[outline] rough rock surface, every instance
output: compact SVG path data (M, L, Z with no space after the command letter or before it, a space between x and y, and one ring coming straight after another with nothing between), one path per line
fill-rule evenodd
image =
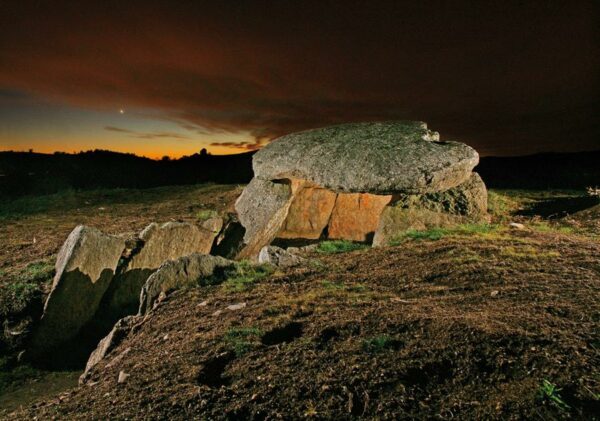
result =
M236 202L235 207L240 221L246 230L244 236L245 246L238 257L256 257L262 247L272 241L280 230L284 222L293 199L294 193L298 188L294 183L276 183L254 178L246 187Z
M277 235L278 238L293 239L299 238L308 239L319 239L329 222L336 200L336 194L326 189L312 186L307 186L299 190L295 196L290 207L282 229Z
M394 202L383 210L373 241L373 246L385 246L396 237L409 230L423 230L435 227L444 227L464 223L480 223L488 221L487 208L487 191L483 182L478 174L473 173L468 181L456 187L443 192L434 193L423 195L398 195L393 198Z
M183 287L190 286L209 285L219 283L226 278L226 271L234 268L235 263L222 257L203 254L194 254L177 259L165 262L157 271L150 276L142 288L140 296L140 301L139 314L147 314L153 307L153 305L161 294L167 294L172 291Z
M90 371L101 361L115 348L119 345L132 329L133 325L141 319L139 316L127 316L116 323L108 335L99 342L97 347L90 355L83 374L79 377L79 383L82 384L86 381Z
M154 223L147 226L139 235L140 243L137 250L133 251L126 265L113 279L103 299L97 318L99 323L105 321L109 328L120 318L136 313L139 307L139 298L141 289L148 278L164 261L175 259L195 253L209 254L213 243L223 224L222 218L209 218L199 227L191 223L169 222L161 225Z
M305 259L279 247L270 245L263 247L259 253L258 262L262 264L269 264L281 268L288 268L300 265L307 261Z
M381 213L386 205L390 202L392 196L388 195L374 195L366 193L352 193L348 194L338 194L335 206L332 213L328 229L328 238L333 239L342 239L361 242L371 242L378 226Z
M280 137L259 151L253 158L253 166L255 177L262 180L301 179L337 192L366 192L374 194L404 193L421 194L446 190L466 181L479 160L477 152L466 144L455 142L440 142L438 133L428 130L425 122L400 122L347 123L346 124L299 132Z
M71 233L59 252L56 264L56 272L51 291L45 304L43 316L37 329L34 333L30 345L30 354L34 356L48 352L65 342L74 338L85 324L93 317L104 294L110 283L122 253L125 247L125 239L105 234L94 228L83 226L77 226Z

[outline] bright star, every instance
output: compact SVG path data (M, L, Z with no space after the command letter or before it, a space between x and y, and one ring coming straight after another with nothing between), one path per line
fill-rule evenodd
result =
M124 109L120 109L119 112L120 114L124 114L125 113Z

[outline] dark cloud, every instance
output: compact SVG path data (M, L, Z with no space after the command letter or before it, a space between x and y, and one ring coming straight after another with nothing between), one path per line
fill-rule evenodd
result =
M142 132L111 126L107 126L103 129L109 131L127 134L132 137L142 139L156 139L167 138L179 140L186 140L190 139L189 137L178 133L170 132Z
M79 106L112 109L120 105L158 110L190 131L249 131L257 141L238 145L246 150L259 147L268 139L292 131L346 121L401 119L425 120L444 137L467 141L484 153L514 154L544 150L598 148L600 131L597 115L600 94L598 40L598 12L593 1L565 2L403 2L313 1L293 2L115 2L108 0L93 5L77 2L58 7L55 2L3 2L0 6L0 89L29 92L49 100L62 101Z

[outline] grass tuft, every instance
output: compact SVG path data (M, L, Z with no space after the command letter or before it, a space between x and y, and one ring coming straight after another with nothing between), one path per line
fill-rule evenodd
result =
M196 213L196 217L200 223L207 220L218 216L218 212L212 209L204 209L206 210L201 210Z
M275 269L273 266L266 264L253 264L247 261L240 261L231 272L227 273L227 278L223 285L225 289L238 292L244 291L253 286L253 284L269 276L274 273Z
M369 247L367 244L357 243L345 240L330 240L328 241L324 241L319 244L316 250L317 252L327 254L341 253L364 249Z
M539 393L542 399L546 399L548 400L559 409L563 411L567 411L571 408L562 398L559 393L562 389L557 387L557 386L546 379L544 379L541 384L539 389Z
M259 328L253 327L243 327L241 328L232 328L227 331L224 338L229 348L239 357L250 351L254 347L258 344L258 341L263 332Z
M371 353L377 353L382 352L389 349L396 349L398 346L398 341L394 339L387 335L382 335L362 340L362 348L364 352Z
M437 227L426 230L408 230L399 236L392 239L389 244L392 246L397 246L409 240L414 240L419 241L423 240L436 241L449 236L490 235L499 229L497 225L483 224L462 224L454 227L446 228L441 228Z

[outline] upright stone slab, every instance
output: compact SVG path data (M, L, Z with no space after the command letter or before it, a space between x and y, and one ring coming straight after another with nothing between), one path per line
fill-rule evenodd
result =
M478 173L472 173L471 177L464 183L447 191L422 195L398 195L394 197L394 202L383 210L373 241L373 246L386 246L393 240L409 230L424 230L437 227L447 227L463 223L482 223L490 221L487 212L487 190Z
M378 226L380 216L384 208L390 201L393 196L387 195L376 195L364 193L340 193L337 197L328 228L328 238L333 239L342 239L360 242L371 242Z
M290 207L281 231L277 235L278 238L289 239L319 239L329 223L336 200L337 195L331 191L318 187L310 186L306 186L297 193Z
M241 258L257 258L258 254L263 246L270 243L281 229L293 200L295 192L299 190L300 185L292 181L284 182L275 182L262 180L254 178L246 187L236 202L235 207L240 221L246 230L244 236L244 247L237 256Z
M29 353L33 357L52 352L62 344L74 339L95 314L99 304L110 283L125 246L125 239L105 234L94 228L79 225L70 234L59 252L56 264L56 272L51 291L46 301L43 315L30 343Z
M166 261L197 253L206 254L210 253L212 245L222 226L222 218L210 218L200 227L190 223L170 222L160 225L156 223L149 224L140 234L138 249L133 251L132 255L127 263L114 278L104 297L99 311L96 317L96 323L104 326L104 330L110 329L115 322L121 318L136 313L139 307L139 298L142 287L150 275L154 272Z

